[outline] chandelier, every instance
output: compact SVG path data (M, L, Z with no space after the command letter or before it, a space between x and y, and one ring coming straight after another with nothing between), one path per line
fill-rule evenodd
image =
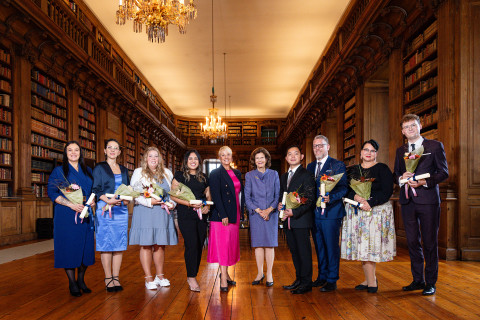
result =
M135 32L142 32L142 26L145 25L149 41L154 42L165 42L165 36L168 35L168 28L169 24L178 26L180 34L186 34L186 27L190 21L196 18L197 14L197 10L194 3L194 0L190 0L189 4L185 4L183 0L119 0L119 8L116 13L116 23L123 26L127 20L133 20L133 27Z
M227 127L225 123L222 123L221 117L218 114L218 109L215 109L215 102L217 101L217 97L214 91L214 37L213 18L213 0L212 1L212 93L210 96L210 100L212 103L212 108L209 108L209 115L205 117L206 119L205 124L201 123L201 133L203 137L209 139L213 140L220 139L225 139L227 136Z

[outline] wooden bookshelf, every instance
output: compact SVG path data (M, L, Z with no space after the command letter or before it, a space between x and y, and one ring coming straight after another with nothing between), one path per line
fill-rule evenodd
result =
M189 132L189 121L185 120L183 120L177 119L176 124L177 128L186 136L188 136Z
M192 136L201 136L201 129L200 124L199 122L191 121L189 123L189 135Z
M82 147L85 159L96 161L96 109L94 104L83 98L79 97L78 105L79 123L79 142Z
M0 47L0 198L5 197L12 196L13 192L13 111L12 86L12 78L11 55L9 50Z
M33 69L31 73L31 139L32 169L31 180L35 195L40 198L47 197L47 185L49 173L63 157L63 149L64 145L67 140L67 102L65 85L56 80L37 69Z
M243 132L242 131L242 122L228 122L227 125L227 131L228 137L242 137Z
M126 134L126 143L125 152L125 166L129 171L130 174L132 174L135 168L135 150L135 131L129 127L127 127Z
M407 43L403 58L404 82L404 114L410 113L417 114L420 118L422 126L422 136L431 139L438 139L438 117L437 88L438 70L437 47L437 20L430 19L420 29Z
M141 166L141 162L142 160L143 154L145 150L149 145L149 143L148 139L145 135L141 133L140 136L140 147L139 154L140 156L137 162L138 162L138 165L136 166L140 167Z
M345 103L343 115L343 158L344 162L347 167L355 164L356 148L356 117L356 103L355 96L354 96Z

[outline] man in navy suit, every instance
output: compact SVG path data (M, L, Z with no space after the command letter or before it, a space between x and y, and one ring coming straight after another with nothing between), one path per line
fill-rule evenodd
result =
M448 167L443 144L437 141L423 138L420 134L421 126L419 116L412 114L406 114L401 121L402 133L409 142L397 149L394 170L395 182L401 186L399 201L401 205L402 217L404 223L411 262L411 270L413 277L413 281L410 285L403 287L404 291L423 290L423 295L433 295L437 291L435 286L438 276L438 235L440 216L440 197L438 184L448 178ZM424 148L424 154L420 159L415 173L407 172L404 159L404 154L416 150L422 144ZM416 180L408 180L408 198L405 191L406 185L400 183L401 180L425 173L429 173L431 178ZM414 187L416 195L412 192ZM423 239L423 249L421 243Z
M314 174L316 183L316 198L320 198L320 177L325 174L331 176L342 173L344 174L330 193L323 197L326 206L323 216L321 207L316 207L314 217L314 222L312 231L318 262L318 276L312 285L316 287L321 287L320 292L328 292L336 290L337 287L336 282L339 278L340 248L339 244L340 230L343 218L346 214L342 199L346 194L348 190L346 171L344 163L328 156L328 152L330 148L328 138L322 135L317 135L313 141L313 151L317 160L307 165L307 170Z

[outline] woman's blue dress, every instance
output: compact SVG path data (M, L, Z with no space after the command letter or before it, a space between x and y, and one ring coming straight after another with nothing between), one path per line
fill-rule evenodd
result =
M113 206L111 218L107 209L102 213L102 209L106 204L103 200L99 200L97 205L96 216L96 251L106 252L123 251L127 250L128 236L128 207L122 203L120 206ZM115 174L115 191L122 183L122 174Z
M69 164L68 183L65 179L61 165L55 168L51 174L48 181L48 195L54 203L54 268L75 268L83 265L88 266L94 264L95 260L94 249L94 224L92 211L88 218L83 219L83 224L80 218L77 219L77 223L75 223L75 211L66 206L55 203L55 199L59 196L64 197L63 193L59 190L59 186L64 186L75 183L79 185L82 189L84 201L90 196L93 180L79 168L78 172ZM91 169L87 168L91 174Z

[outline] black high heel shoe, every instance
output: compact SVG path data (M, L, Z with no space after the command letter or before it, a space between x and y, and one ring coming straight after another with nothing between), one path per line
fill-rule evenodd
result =
M82 294L80 290L77 285L71 286L73 285L69 285L69 290L71 295L75 297L79 297L83 295Z
M113 281L113 277L108 277L110 278L105 278L105 280L111 279L110 280L106 285L106 288L107 292L116 292L116 288L115 286L109 287L110 283L114 282Z
M375 287L367 287L367 292L370 293L376 293L378 290L378 279L376 279L376 282L377 286Z
M230 285L235 286L236 285L236 281L230 280L227 279L227 284ZM221 276L223 274L220 274L220 278Z
M118 285L115 285L115 291L122 291L123 289L124 288L120 285L116 286ZM116 282L120 283L119 281L119 277L117 276L112 276L113 281L118 281Z
M271 282L266 281L266 287L272 287L274 283L273 281Z
M222 287L221 284L221 278L222 274L220 274L220 292L228 292L228 279L227 281L227 285L226 287Z
M81 283L77 281L77 285L82 292L85 293L91 293L92 291L92 290L88 288L84 282L82 283Z
M258 285L262 282L265 277L266 276L262 275L261 279L252 281L252 285Z

